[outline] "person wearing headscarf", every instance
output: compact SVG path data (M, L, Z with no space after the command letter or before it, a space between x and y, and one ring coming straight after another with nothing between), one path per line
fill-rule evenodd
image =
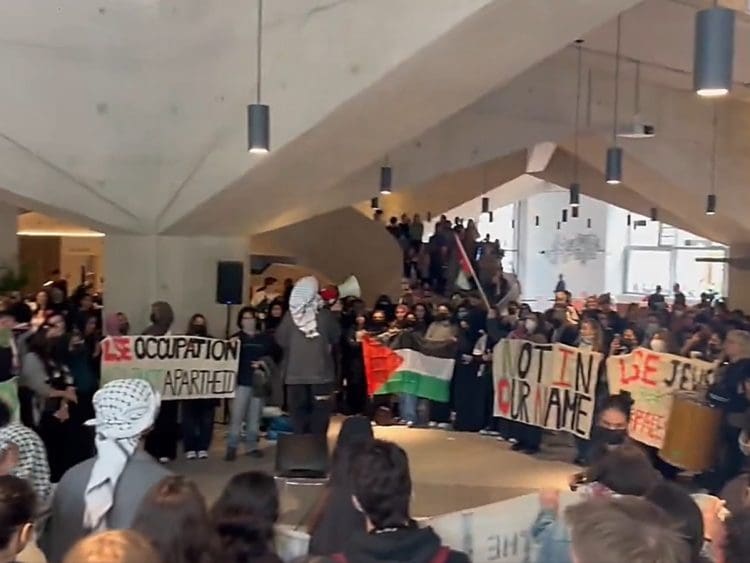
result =
M38 543L50 563L60 563L68 550L80 539L92 532L129 528L140 504L147 491L170 473L154 461L140 446L143 436L152 426L159 410L160 397L146 381L137 379L114 380L100 389L94 396L95 418L85 424L95 427L97 456L72 467L64 476L55 491L50 518Z
M153 429L149 434L146 440L146 451L161 463L167 463L177 457L177 445L181 435L178 418L179 401L167 401L161 407ZM174 314L172 308L166 301L156 301L151 307L150 325L144 330L144 335L159 336L171 336L171 328L174 321Z
M282 372L287 391L287 399L295 433L300 434L310 433L326 435L332 407L331 401L336 373L332 354L333 348L341 338L340 326L329 309L321 307L322 301L318 293L320 287L315 277L303 277L296 283L290 296L289 309L275 333L276 340L283 351Z
M127 316L121 312L107 314L104 321L105 335L108 336L123 336L128 335L130 327Z

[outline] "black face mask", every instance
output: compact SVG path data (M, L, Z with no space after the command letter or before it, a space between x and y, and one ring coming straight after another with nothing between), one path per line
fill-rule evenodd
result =
M150 316L150 321L152 324L156 324L158 320L157 314L152 312Z
M591 441L601 443L612 446L621 445L625 440L627 436L627 430L617 430L596 426L591 433Z
M193 325L191 328L191 334L198 336L206 336L207 334L206 326L204 325Z

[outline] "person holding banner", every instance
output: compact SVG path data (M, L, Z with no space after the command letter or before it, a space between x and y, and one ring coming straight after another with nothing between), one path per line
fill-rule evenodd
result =
M601 326L596 318L587 317L581 322L577 348L590 352L604 353L604 336ZM573 463L581 465L586 465L588 461L590 441L576 436L575 441L577 452L577 456ZM599 364L599 372L597 375L595 397L608 394L605 372L605 362Z

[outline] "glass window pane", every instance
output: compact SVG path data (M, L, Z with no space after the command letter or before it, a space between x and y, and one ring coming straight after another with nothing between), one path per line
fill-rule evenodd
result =
M628 256L625 293L648 294L652 293L657 285L661 285L665 289L669 287L670 275L669 269L670 252L666 250L628 250ZM658 237L658 228L656 235Z
M701 293L708 290L714 291L720 294L724 294L724 285L726 273L726 263L696 262L695 259L699 257L712 258L726 258L726 249L705 250L701 249L676 249L675 282L680 283L683 293L690 298L699 298Z

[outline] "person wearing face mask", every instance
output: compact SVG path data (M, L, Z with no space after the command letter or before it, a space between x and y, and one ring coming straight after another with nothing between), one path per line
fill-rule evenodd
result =
M177 447L181 434L178 419L179 401L163 401L153 428L146 438L146 451L161 463L165 464L177 458ZM150 319L151 324L144 331L143 335L160 336L168 336L172 334L171 329L174 319L174 313L170 303L159 301L152 304Z
M225 461L235 461L240 440L243 422L246 426L246 446L247 454L253 457L263 457L259 447L259 435L263 404L257 383L259 376L256 372L266 370L275 367L272 357L274 342L270 335L258 330L259 321L254 308L246 306L239 311L237 319L238 331L231 337L239 341L240 349L235 396L231 406L230 422Z
M428 328L425 334L426 341L447 342L455 343L458 339L458 328L454 321L450 306L444 303L438 306L436 311L435 318ZM435 401L429 401L430 425L435 426L446 427L450 422L451 407L449 403L443 403Z
M675 347L673 343L673 337L669 330L665 329L660 329L652 336L647 347L653 351L658 353L671 354L675 352Z
M216 399L190 399L182 401L182 434L185 456L187 460L207 459L213 432L214 411L216 406ZM201 314L194 314L189 321L186 335L206 338L210 338L205 317Z
M604 342L601 326L596 318L592 318L586 317L581 324L577 347L582 350L593 352L604 353ZM589 460L589 451L591 444L591 440L580 438L576 436L574 440L576 445L577 455L573 463L580 465L586 465ZM606 376L605 362L601 361L595 390L594 397L608 396Z
M465 310L466 315L461 315L462 309L458 310L459 329L456 360L451 385L451 393L456 414L454 425L455 431L478 432L487 426L493 414L486 409L487 395L492 393L492 384L487 384L492 375L486 364L491 358L487 342L488 338L483 328L485 324L485 314L477 309Z

